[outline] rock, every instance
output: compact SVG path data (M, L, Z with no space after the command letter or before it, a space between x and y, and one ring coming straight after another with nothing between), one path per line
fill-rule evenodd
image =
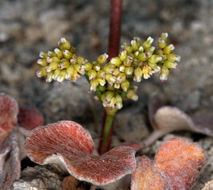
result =
M208 181L205 185L203 189L202 187L202 190L212 190L213 188L213 180L210 180L212 181Z
M64 173L58 169L53 167L43 166L37 166L33 167L27 167L22 173L21 179L15 182L12 190L41 190L41 189L45 190L49 189L62 190L62 180Z
M145 119L144 115L139 112L129 111L125 111L127 112L121 112L117 114L115 119L114 128L116 135L125 142L132 141L139 141L143 138L148 135L148 131L147 127L145 123Z

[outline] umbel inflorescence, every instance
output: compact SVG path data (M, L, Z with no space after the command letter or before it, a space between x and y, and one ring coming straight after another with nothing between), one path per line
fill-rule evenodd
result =
M37 74L38 77L45 77L47 82L50 82L54 80L61 82L65 80L76 81L81 75L85 75L90 84L90 90L96 92L97 95L106 109L118 110L122 108L124 98L132 99L136 101L138 98L134 84L134 82L141 82L142 79L148 79L153 74L159 72L161 80L167 80L170 69L173 69L177 67L177 62L180 62L180 57L173 53L174 45L170 44L167 44L168 33L162 33L158 41L158 48L153 46L153 38L149 37L143 44L139 38L134 38L130 44L124 44L118 57L114 57L110 60L108 60L108 55L105 53L99 56L96 61L90 62L83 57L77 55L75 49L65 38L61 38L58 44L59 48L55 48L54 51L48 51L47 53L41 52L40 57L37 62L41 67Z

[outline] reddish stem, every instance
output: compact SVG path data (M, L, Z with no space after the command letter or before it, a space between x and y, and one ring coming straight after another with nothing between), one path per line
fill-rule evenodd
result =
M110 22L109 43L108 48L109 60L113 57L119 56L118 55L120 47L120 42L121 26L122 8L122 0L111 0ZM104 113L104 117L103 122L101 136L98 150L99 154L102 154L109 150L111 146L112 135L113 131L113 121L112 123L109 136L107 142L107 147L104 148L103 145L104 129L105 131L107 112L106 114L106 110Z
M121 26L122 8L122 0L111 0L111 4L110 21L110 27L109 42L108 49L109 59L111 59L113 57L119 56L118 55L120 47L120 42Z

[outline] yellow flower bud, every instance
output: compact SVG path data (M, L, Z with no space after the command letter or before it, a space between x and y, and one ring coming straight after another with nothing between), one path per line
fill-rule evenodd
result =
M47 72L45 67L41 67L43 68L40 68L40 70L36 72L37 77L40 78L46 76L47 76Z
M85 64L85 60L83 56L77 56L77 63L80 65Z
M96 78L95 80L91 80L90 83L91 87L90 85L90 90L92 91L96 91L97 86L99 85L99 82Z
M146 49L150 48L154 40L152 39L154 38L148 37L147 39L143 44L144 49Z
M118 74L116 81L117 79L117 83L121 83L126 80L126 75L123 73L119 73L119 76Z
M137 51L139 47L139 45L136 40L136 39L132 40L131 39L131 44L133 51Z
M49 64L47 63L46 59L38 59L37 61L37 65L38 64L45 67L46 66Z
M46 68L47 72L50 72L58 68L58 63L54 62L51 62Z
M123 91L127 91L130 86L130 82L127 80L126 80L121 83L121 87Z
M98 73L94 70L90 70L89 72L88 70L88 74L89 80L94 80L96 78L97 74Z
M110 61L113 65L118 66L121 64L121 61L119 57L113 57Z
M66 59L71 59L72 57L72 53L68 50L63 50L63 54Z
M131 66L133 61L133 58L131 56L127 56L127 57L124 61L124 65L127 66Z
M169 72L169 70L168 69L163 67L161 70L160 80L163 80L161 81L167 80Z
M58 43L59 48L62 50L69 50L71 47L70 41L69 43L65 38L61 38Z
M120 73L121 72L125 72L125 66L123 65L122 64L119 68Z
M164 53L168 55L169 54L175 49L174 45L173 44L169 44L171 45L166 46L163 50Z
M64 70L60 72L56 80L59 82L61 82L65 80L66 72L65 70Z
M129 91L128 89L127 98L135 101L139 100L138 99L138 97L135 91L136 90L131 89Z
M115 89L119 89L120 87L120 83L115 83L114 86Z
M101 78L97 78L98 81L101 86L104 86L106 83L105 79Z
M120 72L118 68L115 68L112 73L114 76L117 76Z
M146 79L150 78L150 76L152 73L152 68L150 66L146 65L142 68L143 78Z
M99 70L97 73L97 77L100 78L105 78L105 72L103 70Z
M107 91L104 95L106 95L104 97L104 101L102 102L106 102L109 103L113 97L114 95L115 94L111 91Z
M128 51L124 50L122 52L121 50L120 57L121 62L122 61L126 60L127 56L127 52Z
M47 73L46 83L47 82L51 82L53 79L53 72L51 72Z
M41 51L39 54L39 57L43 59L46 59L48 55L47 53Z
M125 67L125 74L130 76L131 75L132 75L134 70L133 67Z
M55 52L51 51L48 51L47 55L49 55L45 58L57 56Z
M158 45L160 49L162 49L166 47L166 45L167 45L165 40L160 38L158 41Z
M58 67L62 69L67 68L70 66L70 62L66 59L63 59L61 64L58 65Z
M71 65L66 69L67 77L65 78L69 78L74 75L74 72L75 70L73 65Z
M155 55L155 54L151 56L148 60L149 63L155 64L161 61L162 61L162 57L158 55Z
M168 61L173 62L177 62L175 61L179 62L180 60L180 56L175 55L177 54L171 53L167 55L167 57Z
M138 67L134 70L134 81L139 82L141 81L142 75L143 74L141 69L142 68Z
M106 74L106 76L105 77L107 81L111 83L115 83L116 81L116 77L111 74Z
M108 54L104 53L105 54L100 55L97 59L98 64L102 64L106 62L108 58Z
M168 68L169 69L176 68L177 66L177 64L169 61L167 59L164 63L164 67Z
M60 61L61 60L57 57L55 56L53 57L47 57L47 62L49 63L54 62L59 63Z
M56 80L59 75L61 71L60 69L56 69L53 74L53 79Z
M133 50L132 47L133 46L127 45L125 46L124 47L124 48L128 53L132 53Z
M85 64L85 71L87 71L91 70L93 65L91 64L93 63L87 62Z
M100 66L99 64L94 64L93 67L94 70L99 71L101 67Z
M54 51L56 55L59 59L63 58L63 53L60 49L56 48L55 47Z

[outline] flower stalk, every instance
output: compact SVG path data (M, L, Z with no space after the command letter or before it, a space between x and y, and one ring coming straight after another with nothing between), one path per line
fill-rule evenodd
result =
M110 60L114 57L118 56L119 51L120 47L121 24L122 12L122 0L111 0L110 20L109 36L108 55L109 55L108 60ZM99 144L99 153L102 154L110 150L112 137L113 129L113 125L114 117L117 111L116 109L111 110L109 109L105 109L104 114L102 129L101 138Z

